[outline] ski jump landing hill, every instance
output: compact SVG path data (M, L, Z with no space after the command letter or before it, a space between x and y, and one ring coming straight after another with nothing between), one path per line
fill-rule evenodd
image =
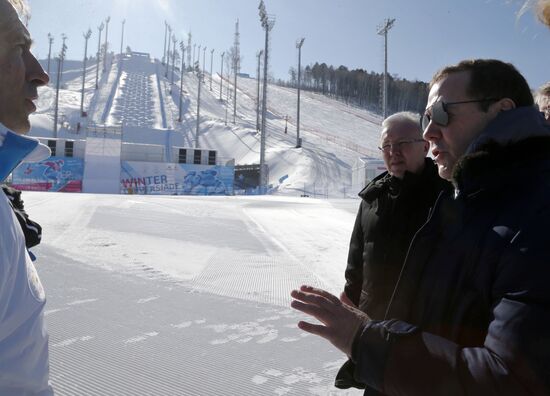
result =
M16 187L28 190L78 191L96 193L226 195L233 193L234 163L231 159L219 158L216 151L208 148L198 148L188 135L167 127L168 122L173 126L173 120L167 121L161 83L160 67L147 54L134 52L111 62L90 100L86 117L71 115L57 135L39 136L42 141L51 147L54 156L46 162L27 165L13 173L13 182Z
M54 148L58 156L82 158L82 192L182 194L233 194L234 165L259 164L260 138L256 128L256 79L238 77L236 106L233 110L233 79L221 78L218 73L206 74L201 87L200 119L197 127L197 101L199 82L195 74L162 64L145 53L131 52L122 56L109 56L105 72L99 68L98 89L95 89L96 64L93 60L87 65L84 101L87 117L80 117L80 99L82 80L82 64L71 61L63 75L59 106L62 120L60 129L54 135L52 118L55 92L51 87L41 87L37 113L32 116L33 134ZM352 173L359 157L378 157L377 149L380 117L371 113L307 91L302 95L300 128L303 146L296 149L295 121L296 91L268 84L268 103L266 135L266 162L269 168L269 182L279 194L314 193L319 190L323 195L340 197L354 194L361 186L352 186ZM46 169L38 167L35 171L26 170L34 179L21 180L21 187L41 178ZM70 175L70 171L65 169L58 178ZM74 174L78 174L78 165L73 164ZM183 88L180 99L180 83ZM53 183L59 187L64 183Z

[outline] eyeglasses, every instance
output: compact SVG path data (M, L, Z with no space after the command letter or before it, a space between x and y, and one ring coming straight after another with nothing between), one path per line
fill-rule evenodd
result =
M421 117L420 122L422 130L425 131L431 121L440 126L446 126L449 121L449 116L447 106L454 105L470 103L477 103L491 101L497 101L500 99L492 98L484 98L486 99L470 100L466 101L450 102L437 101L431 106L427 108L425 113ZM428 110L431 110L431 114L428 114Z
M423 139L415 139L411 140L406 140L393 143L389 143L382 146L383 147L378 147L379 150L385 153L389 153L391 151L400 151L402 150L409 145L413 143L422 142L427 142Z

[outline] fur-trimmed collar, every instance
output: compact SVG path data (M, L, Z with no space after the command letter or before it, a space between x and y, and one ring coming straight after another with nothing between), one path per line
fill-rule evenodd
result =
M397 195L401 190L406 189L414 188L413 186L419 185L426 180L432 180L437 174L437 168L431 158L425 158L425 164L423 170L418 174L407 172L405 172L404 177L400 179L391 175L387 171L378 176L369 183L358 195L367 202L371 202L378 198L382 192L391 190L391 193Z
M459 160L455 166L452 179L457 195L462 193L470 194L482 188L497 187L511 178L520 177L526 166L532 166L533 161L550 159L550 127L545 121L541 113L531 106L527 106L507 111L501 112L469 146L465 155Z
M453 183L456 189L455 194L471 194L482 189L496 189L511 183L517 183L525 178L532 172L540 171L546 168L550 168L550 135L531 137L513 144L501 145L494 141L486 143L476 151L463 157L455 167L453 175Z

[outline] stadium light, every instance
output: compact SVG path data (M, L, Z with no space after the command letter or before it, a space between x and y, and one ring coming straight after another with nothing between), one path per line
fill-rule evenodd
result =
M62 48L58 57L57 56L58 64L57 76L56 89L55 103L54 114L54 138L57 138L58 128L57 124L58 122L59 98L59 94L62 71L64 59L66 54L67 46L65 45L65 41L68 37L64 34L62 34L62 39L63 41Z
M106 31L105 38L104 51L103 68L103 72L107 71L106 70L106 64L108 48L108 26L110 21L110 17L109 15L106 19Z
M220 102L224 101L223 100L222 97L223 79L223 65L225 52L222 52L221 56L221 60L220 77Z
M124 33L124 29L126 20L124 18L122 21L122 30L121 37L120 54L122 60L123 49Z
M199 133L200 117L200 113L201 91L201 82L202 76L203 78L200 68L198 60L195 66L195 71L198 77L198 86L197 105L196 126L195 144L195 148L199 148Z
M213 57L214 49L212 49L211 52L211 59L210 76L210 91L212 91L212 81L213 65Z
M274 27L275 21L274 17L268 15L266 11L264 2L261 0L258 8L262 27L265 31L264 65L264 75L262 109L261 140L260 155L260 188L262 193L264 193L267 185L267 179L265 159L266 122L267 86L268 62L268 55L269 33L272 29Z
M173 44L172 63L171 83L170 86L170 95L172 92L172 87L174 83L175 66L176 50L176 46L177 40L175 36L175 34L172 38Z
M47 71L48 76L50 72L50 66L51 52L51 48L54 40L53 36L49 33L48 33L49 49L48 54Z
M384 120L387 116L387 93L388 89L387 84L387 78L388 74L387 69L387 40L388 32L393 26L395 19L386 19L381 27L378 28L377 34L384 36L384 66L383 89L383 96L382 100L383 116Z
M98 87L98 86L99 65L101 56L101 37L102 31L104 28L104 24L103 21L99 27L98 25L98 33L99 31L98 38L98 48L97 53L96 72L96 79L95 88L97 91Z
M301 38L301 39L297 41L296 46L298 50L298 80L297 82L298 86L297 93L297 125L296 129L297 133L296 138L296 148L301 148L300 129L300 95L301 89L300 85L301 81L301 49L304 42L305 38Z
M90 39L92 32L89 28L87 32L82 35L85 39L85 49L83 63L83 73L82 82L81 103L80 109L82 118L84 115L84 109L83 104L84 100L85 82L86 71L87 55L88 40Z
M163 55L161 64L164 65L166 60L166 43L167 39L168 25L166 21L166 20L164 21L165 27L164 44Z
M180 41L180 48L182 56L181 57L181 64L180 79L180 83L179 104L179 114L178 121L182 123L182 101L183 87L184 67L184 60L185 46L183 41Z
M260 50L257 54L258 61L257 74L257 89L256 110L256 129L259 133L260 129L260 89L261 67L261 57L263 53L263 50Z

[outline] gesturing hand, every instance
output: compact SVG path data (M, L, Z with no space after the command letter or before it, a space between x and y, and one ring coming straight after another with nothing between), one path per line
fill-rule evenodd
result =
M305 331L322 337L326 339L347 355L351 357L351 352L352 344L356 334L360 328L370 320L366 314L355 308L341 302L337 297L326 291L309 286L304 285L298 290L292 290L291 295L294 299L291 303L291 307L304 313L312 316L319 320L323 325L309 323L302 321L298 322L298 327Z

